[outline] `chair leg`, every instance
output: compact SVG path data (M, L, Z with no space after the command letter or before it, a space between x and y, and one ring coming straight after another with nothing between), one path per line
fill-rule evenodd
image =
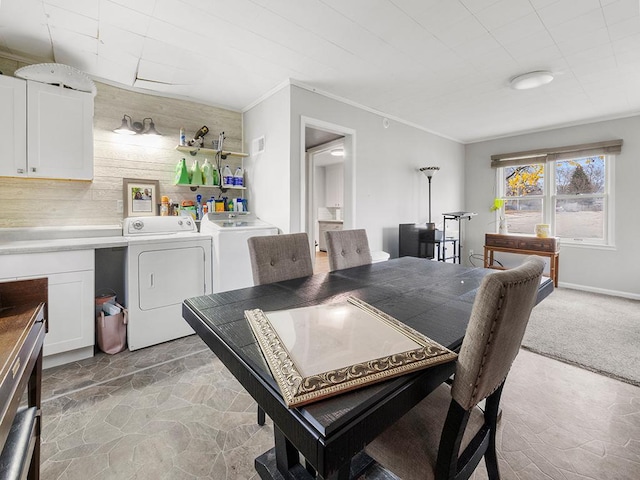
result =
M266 418L264 410L259 406L258 405L257 412L257 421L258 425L262 426L265 424Z
M495 445L495 432L491 432L490 437L489 444L484 456L488 477L489 480L498 480L500 479L498 463Z
M504 381L497 390L491 395L487 399L485 415L491 425L489 436L489 442L484 457L489 480L498 480L500 479L498 462L496 450L496 436L497 424L500 420L502 416L502 410L500 407L500 398L504 385Z

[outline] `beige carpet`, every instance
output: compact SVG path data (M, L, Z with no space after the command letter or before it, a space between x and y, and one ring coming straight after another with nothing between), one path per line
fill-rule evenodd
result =
M568 289L558 288L546 299L534 308L523 342L523 348L569 363L636 385L640 386L640 301Z

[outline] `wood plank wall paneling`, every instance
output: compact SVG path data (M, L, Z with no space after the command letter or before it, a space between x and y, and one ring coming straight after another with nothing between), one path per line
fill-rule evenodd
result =
M80 181L14 178L0 177L0 201L3 206L0 218L0 227L62 226L83 225L119 225L124 215L117 211L117 202L122 199L122 178L134 178L160 180L160 195L168 195L173 201L194 200L198 192L205 198L221 195L218 189L202 188L193 193L189 187L173 185L176 164L185 157L190 168L195 158L202 166L205 156L191 157L175 150L179 140L179 130L183 126L188 140L204 124L211 130L205 139L208 148L221 131L225 132L225 150L242 152L242 113L186 101L139 93L96 82L98 92L94 100L94 181ZM111 130L119 126L124 113L141 122L146 117L151 117L162 137L118 135ZM0 71L9 76L25 64L0 57ZM229 157L227 163L235 168L242 160ZM229 190L224 196L239 196Z

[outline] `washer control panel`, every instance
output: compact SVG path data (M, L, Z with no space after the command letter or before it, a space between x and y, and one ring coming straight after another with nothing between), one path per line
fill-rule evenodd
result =
M172 234L181 233L197 233L198 229L195 221L189 217L171 216L150 216L148 217L130 217L125 219L123 223L123 236L148 235Z

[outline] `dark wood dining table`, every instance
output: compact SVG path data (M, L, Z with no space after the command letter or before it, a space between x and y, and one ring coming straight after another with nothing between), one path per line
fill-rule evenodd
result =
M367 457L361 453L365 445L396 421L452 375L455 369L455 362L449 362L387 380L298 408L288 408L266 363L243 311L258 308L266 312L343 301L352 295L383 311L451 350L458 350L462 343L476 293L481 281L491 270L410 257L403 257L383 262L271 284L186 299L183 304L183 317L192 327L272 420L274 427L275 447L256 459L255 466L261 478L320 479L344 479L357 477L367 463ZM547 278L542 278L538 294L538 303L553 291L553 282ZM304 467L300 462L300 455L304 456Z

